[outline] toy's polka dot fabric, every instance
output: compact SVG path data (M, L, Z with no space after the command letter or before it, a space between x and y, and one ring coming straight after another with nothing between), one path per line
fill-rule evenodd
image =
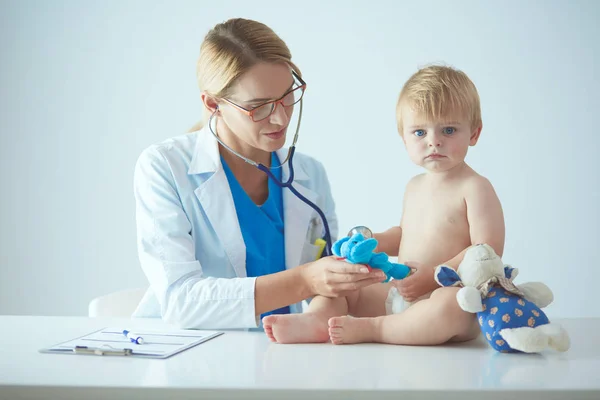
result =
M509 328L530 327L534 327L550 323L547 317L535 304L501 288L496 287L491 289L483 300L483 307L484 311L477 314L478 319L481 329L491 346L498 351L513 351L503 339L498 332L503 329Z

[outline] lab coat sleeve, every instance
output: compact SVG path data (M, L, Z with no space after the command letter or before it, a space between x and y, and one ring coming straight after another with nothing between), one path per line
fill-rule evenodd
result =
M142 268L159 303L161 316L164 321L179 327L189 329L223 329L256 327L258 323L255 313L255 278L222 278L205 276L201 265L195 256L195 242L191 235L191 224L182 206L173 176L177 173L187 173L187 171L177 171L175 166L170 166L158 147L151 147L141 154L136 164L134 176L134 190L136 206L137 239L138 253Z

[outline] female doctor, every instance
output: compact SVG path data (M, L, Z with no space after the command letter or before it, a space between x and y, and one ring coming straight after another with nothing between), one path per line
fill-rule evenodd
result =
M313 241L323 234L323 224L318 214L287 189L280 188L267 175L232 152L269 167L274 175L285 182L290 172L286 160L287 150L283 148L294 105L301 99L306 87L285 43L268 26L252 20L232 19L215 26L204 38L197 67L197 76L208 122L197 131L172 138L143 150L136 165L134 179L139 259L150 286L133 317L161 317L165 321L183 328L210 329L251 328L260 327L261 317L268 314L302 312L302 301L317 295L337 297L383 280L381 273L329 257L318 258L318 248ZM337 236L337 220L329 183L323 166L311 157L296 153L293 163L295 188L322 209L329 223L332 240Z

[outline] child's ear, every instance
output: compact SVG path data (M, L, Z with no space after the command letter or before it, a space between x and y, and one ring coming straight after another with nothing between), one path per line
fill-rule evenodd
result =
M482 123L480 122L472 131L469 145L471 146L475 146L480 136L482 128Z

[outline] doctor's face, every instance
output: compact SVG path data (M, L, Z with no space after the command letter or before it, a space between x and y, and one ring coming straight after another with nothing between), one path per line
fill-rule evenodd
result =
M250 156L258 150L270 152L280 149L284 146L288 127L293 111L293 103L301 97L302 89L292 90L298 87L290 69L286 64L259 63L239 78L232 88L232 94L219 102L220 120L224 123L218 126L219 134L226 143L246 156ZM282 99L283 103L268 103ZM251 117L248 112L252 113Z

